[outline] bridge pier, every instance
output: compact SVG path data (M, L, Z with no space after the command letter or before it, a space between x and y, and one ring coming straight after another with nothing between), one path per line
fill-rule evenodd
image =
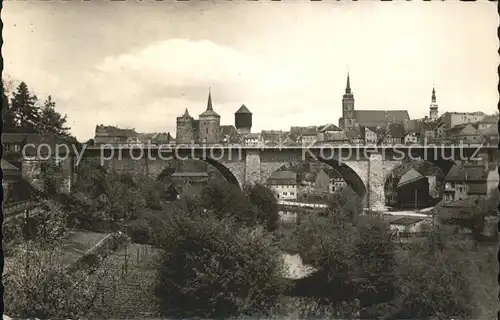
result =
M251 185L256 183L261 182L261 167L260 150L247 150L245 160L245 175L244 184Z
M400 165L403 161L394 161L384 160L382 154L378 153L370 154L369 162L367 194L368 192L368 209L380 212L384 212L388 210L385 201L385 182L388 176L396 166Z

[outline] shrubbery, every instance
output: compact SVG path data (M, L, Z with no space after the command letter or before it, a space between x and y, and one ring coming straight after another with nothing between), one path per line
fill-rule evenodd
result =
M4 275L5 291L5 313L14 316L24 318L80 318L86 316L100 289L99 285L100 277L105 272L105 268L93 268L92 273L87 270L71 270L64 264L62 243L69 233L66 227L66 214L58 208L48 205L47 211L40 214L39 221L33 240L26 241L23 245L17 248L10 259L11 266Z
M284 264L280 253L270 237L261 229L236 228L231 218L221 221L216 216L199 217L175 215L168 221L162 247L165 251L161 264L161 274L156 292L161 301L162 309L165 315L180 317L200 316L205 317L223 317L247 314L266 313L276 305L286 287Z

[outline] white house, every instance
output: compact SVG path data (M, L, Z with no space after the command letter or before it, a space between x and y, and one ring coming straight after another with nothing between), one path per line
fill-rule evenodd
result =
M266 183L269 188L275 192L278 199L285 200L297 200L297 173L290 171L275 171L271 176Z

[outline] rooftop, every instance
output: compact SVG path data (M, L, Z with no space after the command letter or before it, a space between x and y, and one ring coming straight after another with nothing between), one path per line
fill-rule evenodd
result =
M297 173L292 171L276 171L272 173L270 178L267 180L276 180L274 181L283 180L296 180L297 178Z
M404 174L401 177L398 184L398 187L402 185L413 181L417 179L423 178L424 176L416 170L412 168L409 170Z
M355 118L360 125L365 126L376 126L381 123L389 122L398 123L402 123L410 118L407 110L355 110L354 113Z
M239 114L252 114L247 107L244 104L234 113Z
M486 181L487 175L484 166L470 165L471 166L458 165L454 165L446 176L445 181L456 181L460 182L469 181Z

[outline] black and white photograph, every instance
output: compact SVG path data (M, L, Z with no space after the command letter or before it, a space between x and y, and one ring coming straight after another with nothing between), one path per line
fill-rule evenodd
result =
M499 16L496 1L264 1L224 0L158 1L64 1L12 0L2 2L2 136L3 232L2 249L3 319L385 319L420 319L439 320L496 319L500 310L498 274L499 178Z

